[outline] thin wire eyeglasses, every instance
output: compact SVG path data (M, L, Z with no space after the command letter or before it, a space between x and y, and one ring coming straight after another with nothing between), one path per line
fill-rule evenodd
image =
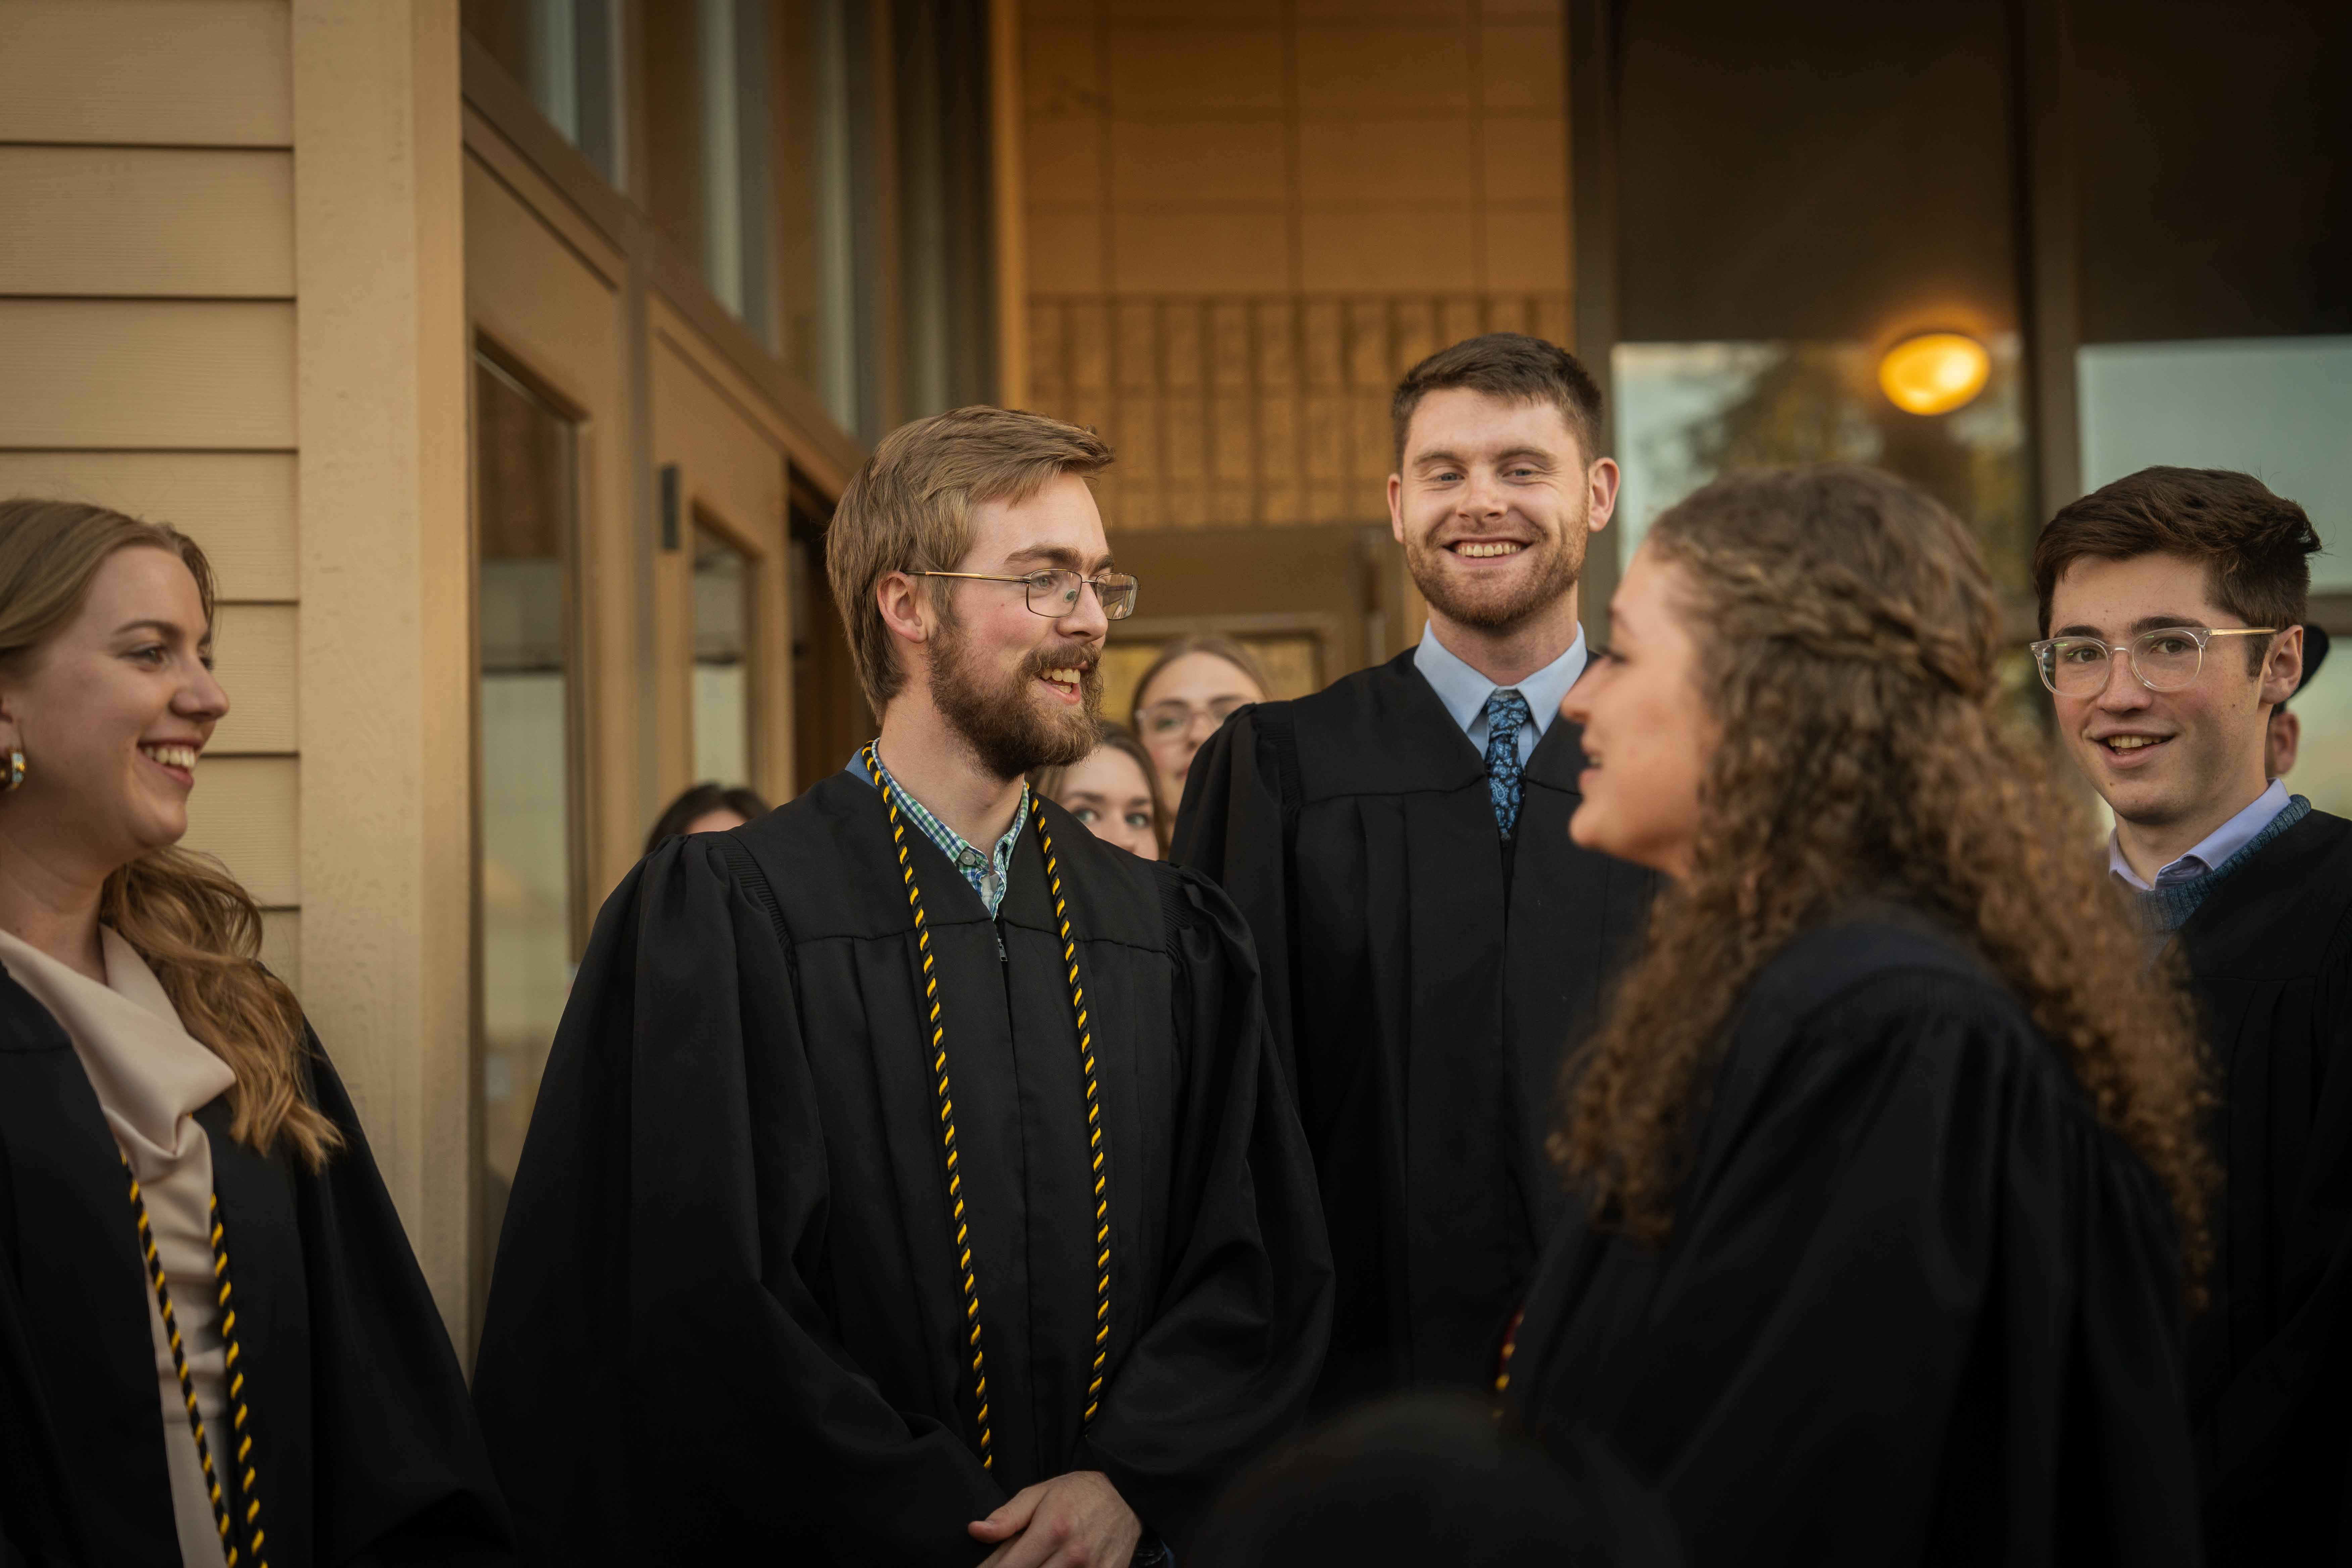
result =
M1135 576L1109 572L1090 578L1067 569L1049 569L1017 576L940 571L909 571L908 575L1024 584L1026 606L1032 613L1057 620L1075 612L1083 588L1093 587L1107 620L1130 617L1136 608L1139 585Z
M2148 689L2164 693L2186 689L2198 679L2207 645L2216 637L2274 636L2280 627L2208 627L2184 626L2159 628L2142 633L2127 643L2110 645L2096 637L2067 637L2041 640L2028 645L2043 683L2053 694L2079 697L2095 696L2105 690L2110 681L2113 655L2124 654L2136 679Z
M1141 710L1138 717L1144 733L1155 739L1190 731L1205 720L1207 731L1213 733L1238 708L1253 700L1249 698L1236 695L1213 699L1202 707L1177 699L1163 700Z

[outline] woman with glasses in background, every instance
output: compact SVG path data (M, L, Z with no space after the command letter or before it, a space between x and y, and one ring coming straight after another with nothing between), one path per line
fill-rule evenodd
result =
M1269 680L1256 658L1234 638L1212 633L1181 636L1164 645L1136 686L1129 727L1150 752L1171 823L1181 805L1191 762L1203 744L1236 709L1266 700L1272 694Z
M88 1564L482 1564L512 1562L507 1518L451 1345L345 1092L289 988L257 962L262 919L250 895L214 859L180 848L201 756L230 703L212 670L214 580L203 552L174 530L77 502L0 501L0 1562Z

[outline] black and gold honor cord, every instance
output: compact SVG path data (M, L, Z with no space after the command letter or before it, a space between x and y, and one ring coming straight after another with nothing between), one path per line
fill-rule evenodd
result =
M153 1289L181 1389L227 1568L241 1568L246 1560L241 1554L227 1499L215 1465L186 1359L164 1269L139 1183L125 1156L121 1156L143 1260ZM268 1568L249 1419L220 1208L216 1193L209 1204L209 1237L218 1303L238 1492L244 1501L245 1544L255 1568Z
M932 1068L945 1162L947 1187L975 1387L980 1454L984 1467L992 1468L992 1442L978 1282L960 1168L942 1010L926 919L913 869L898 795L869 742L863 753L869 777L882 793L917 933L930 1037ZM1044 855L1065 954L1084 1076L1097 1224L1097 1282L1094 1356L1083 1419L1089 1424L1097 1411L1105 1375L1109 1333L1110 1248L1106 1158L1095 1056L1073 932L1060 883L1057 862L1041 805L1033 799L1034 817Z

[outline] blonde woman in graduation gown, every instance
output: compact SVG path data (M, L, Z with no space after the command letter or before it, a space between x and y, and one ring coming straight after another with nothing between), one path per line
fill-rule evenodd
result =
M178 532L89 505L0 501L0 1565L489 1564L510 1561L509 1533L451 1347L345 1094L288 989L255 961L260 921L251 899L213 862L178 848L200 754L229 702L210 670L212 579L202 552Z

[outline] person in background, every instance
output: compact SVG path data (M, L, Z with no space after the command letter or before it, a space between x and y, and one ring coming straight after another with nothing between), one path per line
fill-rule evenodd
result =
M1542 1245L1567 1208L1543 1147L1559 1058L1595 1016L1606 983L1640 932L1654 874L1569 841L1581 757L1576 724L1555 721L1560 700L1587 664L1578 588L1589 545L1613 513L1618 468L1599 451L1601 393L1572 354L1535 338L1499 332L1453 344L1409 371L1391 400L1397 472L1388 479L1392 531L1430 612L1419 646L1309 696L1240 711L1201 751L1172 838L1171 858L1218 879L1251 923L1272 1015L1316 1160L1340 1286L1318 1403L1325 1408L1402 1387L1482 1389Z
M257 962L262 921L250 896L213 860L180 848L203 752L230 704L211 669L214 582L203 552L178 531L89 504L20 500L0 504L0 1560L12 1563L485 1564L512 1562L508 1520L450 1343L345 1092L289 989Z
M1573 837L1668 876L1642 952L1596 1033L1567 1066L1552 1150L1580 1204L1548 1247L1499 1380L1508 1410L1557 1444L1594 1429L1664 1503L1694 1565L2196 1564L2197 1497L2181 1363L2187 1307L2210 1251L2195 1023L2181 988L2145 978L2137 941L2036 746L2005 730L1996 670L2002 608L1967 526L1911 485L1878 471L1827 467L1723 478L1657 517L1612 601L1612 642L1563 705L1588 754Z
M2293 770L2298 758L2301 734L2300 714L2290 710L2287 700L2281 700L2273 711L2265 737L2265 774L2272 779L2282 778ZM2317 626L2305 625L2303 628L2304 643L2303 669L2291 697L2299 697L2315 677L2330 647L2328 634Z
M2105 867L2166 968L2183 968L2199 1004L2221 1105L2210 1125L2226 1172L2210 1307L2191 1324L2188 1386L2200 1462L2208 1562L2216 1565L2352 1562L2352 825L2288 793L2268 754L2275 711L2305 678L2308 557L2322 542L2305 510L2242 473L2156 467L2122 479L2061 510L2041 533L2032 563L2044 639L2033 647L2065 751L2116 815Z
M1036 769L1030 780L1038 795L1063 806L1095 835L1145 859L1164 859L1170 824L1150 754L1129 731L1112 721L1101 722L1099 742L1088 755L1076 763Z
M755 791L744 786L724 787L712 781L691 785L664 809L649 832L645 850L648 855L664 840L677 835L727 831L765 816L770 807Z
M1131 730L1148 749L1157 771L1159 792L1171 816L1182 801L1192 761L1208 738L1237 708L1266 700L1273 692L1262 665L1246 647L1232 637L1212 633L1181 636L1164 644L1136 686L1130 711Z

